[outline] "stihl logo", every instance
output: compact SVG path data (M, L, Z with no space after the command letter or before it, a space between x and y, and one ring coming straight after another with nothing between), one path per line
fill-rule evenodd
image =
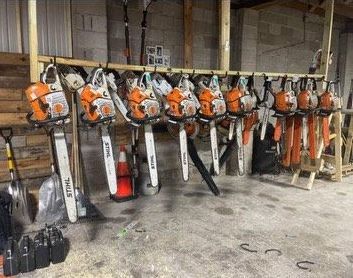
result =
M108 142L104 142L104 145L106 153L106 157L109 158L111 155L110 148L110 144Z
M213 153L214 159L217 160L218 158L218 153L216 148L214 148Z
M150 159L151 169L155 169L155 160L153 155L149 157L151 158Z
M64 180L65 184L66 193L67 197L71 198L72 196L73 198L73 191L72 193L70 178L68 178Z
M183 152L183 156L182 161L184 165L187 164L187 156L186 155L188 154L184 153Z

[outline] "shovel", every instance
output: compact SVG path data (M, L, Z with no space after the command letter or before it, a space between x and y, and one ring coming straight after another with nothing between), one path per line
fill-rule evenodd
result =
M28 190L26 186L22 185L19 179L15 179L15 174L16 170L11 147L11 141L13 134L12 127L0 129L0 134L5 141L7 160L8 158L8 167L11 179L11 182L8 188L8 192L12 197L12 207L11 214L14 220L14 222L23 225L27 225L33 223L32 212L32 208L29 194Z
M56 171L54 155L52 135L52 131L49 130L47 134L48 138L49 148L49 152L51 168L52 173L50 177L45 180L42 184L39 191L39 206L38 213L36 219L38 222L47 223L53 223L65 218L66 212L63 193L60 178Z

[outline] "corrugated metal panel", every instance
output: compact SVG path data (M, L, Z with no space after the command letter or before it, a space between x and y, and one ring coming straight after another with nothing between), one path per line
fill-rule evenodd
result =
M39 54L52 55L72 57L71 32L71 21L70 0L53 1L49 0L37 0L37 7L38 39ZM15 9L17 1L9 0L0 0L0 51L18 52L19 48L17 37L16 9ZM24 52L28 54L28 29L27 0L21 0L21 14L23 46Z

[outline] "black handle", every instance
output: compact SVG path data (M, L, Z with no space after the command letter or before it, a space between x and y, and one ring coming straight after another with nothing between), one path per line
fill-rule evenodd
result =
M0 129L0 133L1 137L3 137L5 141L5 143L9 143L11 139L13 136L13 132L12 127L5 127L7 128L2 128ZM5 133L8 132L7 134Z
M61 116L46 120L39 121L37 120L32 119L33 113L34 112L29 112L26 116L26 118L29 123L30 124L35 127L42 127L48 124L57 122L61 121L64 123L65 120L69 118L69 115Z

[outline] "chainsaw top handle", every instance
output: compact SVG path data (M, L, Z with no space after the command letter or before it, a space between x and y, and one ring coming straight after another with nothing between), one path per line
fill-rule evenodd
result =
M0 134L3 139L4 137L5 143L9 143L11 139L13 136L13 132L12 127L8 127L4 128L0 128Z

